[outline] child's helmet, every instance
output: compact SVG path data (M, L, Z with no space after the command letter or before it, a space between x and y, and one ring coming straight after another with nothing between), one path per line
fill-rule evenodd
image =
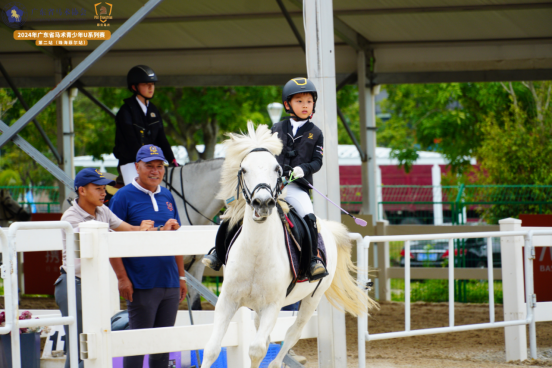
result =
M282 95L282 99L286 113L293 113L292 110L285 107L285 102L287 101L289 106L291 99L293 95L301 93L311 93L314 100L313 113L315 112L315 108L317 99L317 91L314 83L306 78L293 78L284 85Z
M146 83L157 82L158 79L154 71L149 67L145 65L137 65L130 69L127 75L127 84L128 88L131 92L136 93L131 87L140 83Z

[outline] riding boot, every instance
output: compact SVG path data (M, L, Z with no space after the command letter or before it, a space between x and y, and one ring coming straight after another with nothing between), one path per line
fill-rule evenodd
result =
M304 217L304 219L308 226L311 237L310 261L308 278L310 282L317 281L328 275L328 273L322 261L318 256L318 239L319 233L318 233L316 217L314 214L309 214Z
M212 248L210 252L202 258L202 263L205 265L216 271L219 271L223 264L219 259L215 248Z

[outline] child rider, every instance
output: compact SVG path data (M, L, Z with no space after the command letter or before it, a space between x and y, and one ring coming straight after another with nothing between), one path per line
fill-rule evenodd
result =
M313 184L313 174L319 171L322 166L323 148L323 135L321 130L310 121L314 113L317 97L317 92L313 83L305 78L295 78L286 83L283 89L282 98L286 112L290 113L291 117L275 124L271 129L273 133L277 133L283 144L283 151L276 157L278 162L283 169L284 175L289 177L292 172L294 178L303 178L287 185L287 192L286 201L295 208L299 216L303 218L309 228L311 236L311 249L308 249L310 259L308 276L310 281L316 281L328 275L326 268L318 257L318 230L316 226L316 218L313 212L313 206L309 194L309 188L306 183ZM216 270L220 269L222 263L215 250L210 253L205 256L203 262L210 267Z

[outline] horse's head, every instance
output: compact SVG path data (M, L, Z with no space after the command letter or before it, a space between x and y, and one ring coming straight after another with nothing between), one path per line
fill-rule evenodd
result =
M29 221L32 215L24 209L21 205L12 198L8 190L1 189L0 192L0 206L2 210L0 214L0 220L11 221Z
M278 163L274 155L266 149L259 148L251 151L242 161L238 175L238 192L241 186L243 195L247 203L253 210L253 220L259 223L264 222L271 214L280 193L282 169Z

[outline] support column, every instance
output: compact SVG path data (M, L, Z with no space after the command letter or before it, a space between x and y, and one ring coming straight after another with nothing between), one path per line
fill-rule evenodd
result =
M57 126L57 149L62 159L62 163L60 167L70 178L74 179L74 173L73 158L74 154L73 131L72 108L72 100L68 91L64 91L56 100ZM66 58L57 58L54 62L55 82L58 83L66 76L70 61ZM66 187L63 183L59 182L59 201L62 206L65 201L73 192L73 188Z
M443 208L442 199L441 176L441 170L439 164L434 164L432 168L432 177L433 195L433 199L434 225L443 225Z
M513 237L501 237L501 251L502 273L503 286L504 294L503 298L504 314L504 321L518 320L526 318L525 293L524 281L523 252L524 240L522 236L517 236ZM527 359L527 342L526 325L518 326L505 327L504 331L505 337L505 341L506 361L511 361L518 360L522 361ZM522 221L518 219L510 218L499 220L500 231L518 231L522 230Z
M334 33L332 0L310 0L304 2L306 18L305 40L306 44L307 68L308 77L316 86L318 93L318 100L313 121L323 132L325 151L322 169L314 175L314 186L336 203L340 203L339 174L339 168L337 150L337 119L335 65ZM324 296L318 308L318 345L319 367L326 368L347 368L347 361L345 322L345 315L331 306ZM315 212L319 217L340 222L342 217L340 211L318 195L314 193L314 206Z
M388 270L390 266L389 246L389 242L378 242L377 245L378 250L377 254L378 258L378 263L376 267L378 270L378 277L377 279L378 283L377 288L379 300L380 302L391 301L391 294L390 279L388 275ZM389 221L385 220L379 220L376 225L376 236L384 236L388 234L386 228L389 224Z
M364 51L358 51L357 56L358 88L359 94L359 112L361 145L362 149L367 155L367 161L361 163L362 167L362 195L363 201L361 209L361 214L371 214L374 227L378 218L377 207L377 196L376 192L377 188L376 157L376 120L375 97L379 91L378 86L367 86L367 81L366 77L367 73L366 60L366 56Z

